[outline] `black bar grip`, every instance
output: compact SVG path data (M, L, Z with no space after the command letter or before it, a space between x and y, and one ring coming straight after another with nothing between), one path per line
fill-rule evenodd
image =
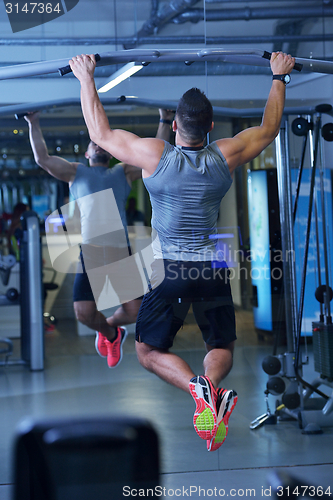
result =
M300 72L302 70L303 66L301 63L295 63L293 69ZM264 51L264 53L262 57L269 60L271 59L271 53L267 51Z
M72 72L70 65L68 65L64 67L58 69L58 73L59 72L61 76L65 76L64 75L69 73ZM100 61L101 58L99 54L95 54L95 58L96 62Z

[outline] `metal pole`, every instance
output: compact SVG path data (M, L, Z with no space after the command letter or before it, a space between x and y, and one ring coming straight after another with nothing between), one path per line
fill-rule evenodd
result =
M308 255L310 235L312 214L314 196L316 168L318 152L319 138L321 126L321 118L319 114L315 126L315 139L313 159L311 175L309 199L308 215L306 232L305 239L305 244L303 264L300 292L300 301L297 320L296 332L297 336L296 365L296 370L298 366L297 362L299 353L299 348L301 333L305 293L305 288L307 271Z
M0 108L0 117L17 115L16 118L21 118L29 112L67 107L72 106L80 107L81 103L80 98L74 98L44 101L6 106ZM156 108L173 109L177 106L177 101L167 101L146 99L124 96L114 98L100 97L101 103L105 106L139 106ZM213 106L214 116L220 116L233 118L256 117L262 117L264 111L264 107L258 108L239 108L239 109L223 107ZM300 106L296 107L287 107L283 110L285 115L299 115L313 113L316 111L314 106ZM331 111L326 113L332 116Z
M198 61L216 61L254 66L262 66L269 67L269 61L270 53L266 51L253 49L231 50L221 49L223 48L209 49L189 49L185 50L171 49L157 49L153 50L143 49L135 49L102 53L95 55L99 57L98 66L106 66L120 63L139 62L145 65L155 62L162 62L179 61L189 64ZM62 71L68 66L70 57L51 61L45 61L4 67L0 68L0 80L40 75L59 72L62 75L69 71ZM296 58L296 62L295 69L299 70L303 68L305 72L312 72L328 74L333 74L333 62L320 60L300 58Z
M283 267L287 337L287 346L288 352L285 356L286 376L290 378L296 377L297 381L304 386L309 388L324 398L329 399L326 395L304 380L301 375L301 367L299 362L300 334L301 314L298 313L296 291L296 278L293 223L292 188L290 170L288 144L288 120L285 118L281 126L279 135L275 141L278 179L278 189L280 209L281 235L282 249L284 258ZM300 312L302 311L303 303L300 307ZM312 208L312 199L310 203Z
M29 267L30 317L30 367L32 371L44 369L44 334L43 311L42 280L42 265L39 224L39 218L36 216L29 218L27 222L28 240L28 249L29 255L28 259Z
M324 182L324 171L323 166L321 161L319 170L320 180L321 207L322 215L322 225L323 237L324 255L325 273L326 291L325 298L326 320L326 324L332 324L332 320L330 302L329 264L328 261L328 245L326 221L325 195ZM320 138L320 153L322 159L322 138Z
M23 214L25 228L23 231L23 244L24 248L20 266L21 280L21 313L25 317L21 318L21 328L22 356L25 361L29 363L31 371L44 370L44 332L43 309L42 265L39 222L37 214L33 210Z
M288 147L288 121L285 116L281 125L280 132L275 141L278 184L278 190L280 210L281 236L283 263L284 296L285 302L287 345L288 352L295 352L295 336L297 316L296 282L293 225L293 216L291 180Z
M317 256L318 278L318 282L319 288L321 285L321 268L320 249L319 236L318 213L317 193L316 184L314 187L314 204L315 226L316 250ZM314 164L314 149L313 130L309 130L310 144L310 165L313 166ZM322 303L320 303L320 321L324 323L323 307Z

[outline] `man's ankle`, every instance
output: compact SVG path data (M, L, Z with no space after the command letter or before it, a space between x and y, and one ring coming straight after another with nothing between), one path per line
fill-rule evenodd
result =
M112 328L113 332L112 332L105 337L109 340L108 341L112 343L112 342L116 340L117 336L117 328Z

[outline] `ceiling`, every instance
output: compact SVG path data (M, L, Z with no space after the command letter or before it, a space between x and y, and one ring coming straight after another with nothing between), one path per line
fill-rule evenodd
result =
M333 60L333 0L256 1L199 0L59 0L63 14L44 24L13 32L5 7L7 1L0 4L0 67L70 58L79 53L121 52L130 49L186 49L219 48L243 50L256 49L269 51L282 50L300 58ZM188 65L181 61L165 61L150 64L104 96L115 101L122 95L139 97L140 106L131 102L115 102L106 106L111 126L123 127L141 135L154 135L158 121L158 106L165 102L176 103L183 91L195 85L204 90L215 106L237 108L257 108L263 106L269 90L271 78L269 68L224 62L198 62ZM56 106L48 106L41 116L43 129L51 147L73 148L73 144L86 144L87 136L79 105L79 84L73 75L60 76L57 72L44 75L0 80L0 111L9 106L8 116L0 115L0 150L30 152L25 120L15 120L13 108L26 104L58 102ZM294 74L287 93L287 106L313 105L323 102L330 102L333 94L332 75ZM97 67L95 75L97 88L122 64ZM15 27L25 28L24 21Z

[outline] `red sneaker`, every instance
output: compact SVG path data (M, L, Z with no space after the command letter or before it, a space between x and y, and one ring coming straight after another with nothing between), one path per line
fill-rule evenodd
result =
M216 400L215 390L208 377L202 376L197 376L192 378L189 384L190 392L196 403L196 408L193 419L194 428L201 439L210 440L215 436L217 429L217 416L215 406L215 398Z
M117 335L114 341L111 342L107 340L107 363L109 368L113 368L117 366L121 362L123 353L122 350L122 345L126 338L128 333L126 328L122 327L118 327L116 330Z
M237 393L233 390L228 390L220 388L216 389L217 397L217 428L215 436L212 438L207 440L207 451L214 451L218 449L223 443L226 438L228 431L228 421L233 410L234 409L238 399Z
M107 343L108 341L106 337L100 332L96 331L95 347L98 354L102 357L107 357Z

